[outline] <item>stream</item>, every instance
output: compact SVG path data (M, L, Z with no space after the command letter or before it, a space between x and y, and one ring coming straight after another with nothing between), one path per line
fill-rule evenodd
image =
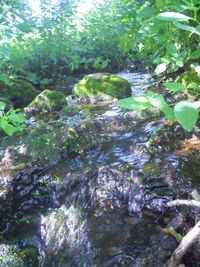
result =
M35 214L35 222L28 227L14 229L12 240L18 240L22 246L32 246L37 248L39 259L35 265L27 264L27 266L56 267L129 267L163 266L177 245L177 241L171 236L165 237L161 229L178 223L177 220L173 221L174 211L167 208L166 203L178 196L183 196L194 188L198 189L198 180L200 169L186 157L177 155L173 150L164 145L157 149L152 146L152 137L158 129L163 127L165 119L157 114L141 117L133 111L122 111L114 101L109 103L87 104L81 106L91 119L101 124L103 141L86 152L77 154L71 154L68 158L49 170L44 175L55 178L64 185L65 190L59 203L55 194L51 196L54 203L54 208L50 208L40 215ZM152 82L150 74L120 72L118 75L128 80L132 85L132 90L134 95L142 92L148 89Z

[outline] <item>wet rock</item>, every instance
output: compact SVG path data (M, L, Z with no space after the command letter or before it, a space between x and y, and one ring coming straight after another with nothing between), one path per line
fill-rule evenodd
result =
M50 266L54 267L69 266L83 266L86 262L90 265L87 266L93 266L91 257L89 257L90 251L90 246L89 241L86 237L80 238L82 233L87 231L87 223L84 219L84 214L82 210L72 207L67 210L63 205L59 210L52 212L48 215L42 218L42 223L43 227L42 229L43 249L44 253L41 262L41 266Z
M156 237L156 241L151 240L153 241L152 242L151 246L146 248L140 256L136 258L133 262L133 266L140 267L147 267L145 266L151 267L160 266L164 266L177 246L177 241L171 236L167 236L161 235Z
M74 152L78 153L88 149L102 140L99 135L99 127L98 123L94 123L89 121L82 121L78 120L77 122L74 122L74 126L72 125L71 127L62 121L57 121L46 124L39 125L30 131L30 133L25 137L24 141L27 147L27 154L31 156L40 160L50 162L51 164L55 164L59 162L62 157L67 157L69 153Z
M124 116L125 123L130 123L131 119L132 121L132 122L135 126L138 122L139 123L147 121L161 117L162 114L161 111L155 108L150 108L147 110L143 110L139 112L135 111L130 111L125 113Z
M30 158L19 153L16 148L12 147L9 147L4 150L1 150L0 174L0 213L2 217L2 219L0 225L0 229L2 230L8 222L11 217L12 210L13 206L13 197L15 193L14 191L13 184L18 172L31 167L32 165L33 160Z
M70 124L67 124L66 121L56 121L45 124L38 123L36 127L31 127L20 136L16 135L11 138L7 137L1 145L6 147L0 149L0 200L0 215L2 218L0 225L1 231L8 231L15 226L15 222L19 220L28 213L33 210L42 210L48 207L55 207L59 204L65 193L62 184L63 181L58 181L53 177L46 174L50 168L56 164L64 157L68 157L70 153L80 153L101 142L100 129L100 125L85 119L76 118L72 119ZM9 146L10 141L14 146Z
M29 104L27 108L25 108L25 113L29 116L34 115L38 113L47 113L60 110L65 106L67 105L67 102L63 93L55 91L47 90L46 90L41 93Z
M28 212L36 208L40 210L46 206L51 206L55 204L51 199L51 194L55 188L55 187L44 173L48 170L48 167L39 167L33 159L29 157L19 153L18 149L13 147L9 147L4 152L4 157L2 158L0 172L1 181L0 186L0 217L1 215L0 230L1 232L6 233L12 229L16 223L19 223L19 219Z
M39 91L34 88L32 84L24 80L18 79L14 79L10 80L12 81L11 85L6 85L2 82L0 83L0 87L1 97L2 97L9 100L13 103L14 107L24 107L28 105L39 93Z
M0 244L0 266L4 266L15 267L15 266L22 267L26 267L25 263L22 256L20 255L21 251L19 247L17 245L7 244Z
M30 124L22 134L16 134L11 137L13 138L7 137L2 140L1 146L4 147L12 145L22 150L21 154L32 158L38 161L47 163L47 162L51 165L55 165L64 157L66 158L71 152L80 153L100 143L102 139L101 136L101 125L97 122L93 122L83 114L79 114L71 117L62 115L63 116L54 121L50 121L47 123L35 119L34 123L30 121Z
M157 191L154 192L154 188L145 187L140 179L134 176L129 179L121 172L107 166L99 168L96 172L89 172L84 175L80 174L78 179L68 178L66 185L67 194L65 205L43 217L42 221L43 229L42 233L43 245L43 251L42 266L47 266L51 263L54 266L74 266L87 264L89 266L115 266L115 264L120 264L119 266L142 266L148 266L147 264L151 259L153 266L160 266L153 264L160 262L165 263L170 256L177 243L172 239L168 242L158 241L151 251L151 246L143 248L140 244L150 230L147 226L147 218L145 222L145 228L140 220L141 216L141 211L147 209L153 213L163 211L163 203L168 200L159 196ZM155 255L159 249L159 259L154 259Z
M34 267L38 266L38 254L37 250L33 247L29 246L22 248L24 247L21 247L17 244L5 241L5 242L0 244L0 266L5 267L25 267L29 266L30 267Z
M179 125L170 125L166 123L164 123L153 133L150 142L150 147L162 152L178 150L181 147L182 141L188 138L191 138L192 134L187 132Z
M160 181L157 186L153 182L149 179L150 184L147 187L147 181L143 181L148 178L142 178L133 173L130 177L117 170L113 169L108 166L100 167L96 172L88 172L83 180L83 176L78 184L76 180L76 186L82 188L78 195L74 194L72 196L77 201L75 202L79 205L86 202L88 207L97 209L102 210L105 208L110 210L115 209L122 209L128 214L140 214L142 210L147 209L156 212L161 212L165 210L165 203L172 199L171 193L165 196L162 195L163 188L167 188L169 186L164 181ZM66 187L73 188L76 192L76 190L72 184L69 184L75 180L69 181Z
M86 97L93 98L97 97L102 100L116 98L121 98L126 97L131 95L131 87L130 83L126 80L116 75L108 73L94 73L96 74L91 74L86 76L74 87L73 91L77 96L82 97Z

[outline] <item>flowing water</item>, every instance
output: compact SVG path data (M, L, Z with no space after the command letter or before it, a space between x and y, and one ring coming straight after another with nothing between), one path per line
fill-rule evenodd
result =
M158 114L144 118L133 112L122 111L114 102L82 106L92 119L101 123L103 129L102 134L103 142L84 154L72 155L53 169L49 174L65 185L65 192L59 205L42 215L33 234L29 237L27 232L22 234L25 238L22 242L36 244L39 249L40 259L39 265L45 267L81 267L150 266L160 266L157 257L157 251L162 246L161 227L165 227L171 219L171 213L164 205L175 196L179 196L191 190L192 178L196 179L196 172L192 174L188 171L189 164L186 159L178 156L171 150L162 148L154 150L151 145L151 138L158 129L163 126L164 120ZM151 85L151 78L149 74L133 73L120 73L118 74L132 83L133 94L137 94L146 90ZM169 256L174 247L168 248Z

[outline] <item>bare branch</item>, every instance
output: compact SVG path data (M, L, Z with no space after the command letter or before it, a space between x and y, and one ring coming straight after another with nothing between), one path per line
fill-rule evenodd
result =
M180 206L182 205L190 207L200 208L200 201L192 200L186 200L176 199L178 200L174 200L167 203L167 206L171 207L174 206Z
M177 248L173 253L170 259L165 266L166 267L177 267L180 263L183 257L186 253L196 241L200 239L200 220L183 238L181 242Z

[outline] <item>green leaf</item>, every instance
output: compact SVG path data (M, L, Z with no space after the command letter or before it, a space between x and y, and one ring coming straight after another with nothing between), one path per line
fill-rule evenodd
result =
M134 110L139 111L146 109L148 107L153 106L148 102L140 102L135 100L134 97L128 97L130 98L125 98L118 101L119 108L120 107L124 109Z
M192 130L198 119L198 111L194 106L192 103L185 101L181 101L175 105L174 112L175 112L175 116L177 120L185 130L190 131Z
M167 66L165 63L162 63L158 65L155 70L155 73L158 75L164 72L165 70L166 72Z
M153 7L147 7L149 6L146 7L138 13L138 17L144 18L147 17L151 17L156 14L157 10L158 12L157 8Z
M182 83L176 82L167 82L163 84L165 85L164 86L174 92L182 91L186 89L186 88Z
M3 111L5 109L6 105L4 102L0 101L0 111Z
M2 56L6 58L7 59L9 59L9 57L11 53L11 49L9 44L8 43L4 43L0 45L0 56Z
M199 59L200 57L200 51L198 50L197 50L193 52L190 56L191 59Z
M194 33L200 35L200 31L198 29L188 25L177 22L175 22L174 25L179 29L191 32L192 33Z
M167 44L166 47L167 51L172 55L176 55L177 53L177 49L175 45L171 43L169 44Z
M147 96L145 95L140 95L132 97L135 101L142 103L148 103L149 101Z
M160 29L160 25L149 25L149 33L153 35L155 35L159 33Z
M37 82L37 77L36 73L32 73L30 71L27 76L27 80L34 84L38 83Z
M156 17L156 18L161 20L174 22L179 21L188 21L188 20L192 18L190 17L189 17L183 14L175 12L165 12L158 14Z
M45 79L40 80L40 84L42 85L46 85L51 81L47 78L43 78Z
M13 110L12 109L10 113L7 117L7 121L8 120L12 122L23 123L25 122L25 119L23 115L22 114L18 114Z
M5 85L9 86L13 84L12 80L11 80L7 74L0 74L0 81L2 81Z
M188 84L187 87L189 89L194 89L198 87L198 84L194 82L192 82Z
M154 94L153 96L149 97L149 101L153 106L162 110L162 109L166 104L164 97L160 95Z
M177 66L182 67L184 66L184 62L183 59L179 58L178 59L177 57L175 62Z
M165 105L162 109L163 112L167 118L171 123L175 122L175 117L174 110L167 105Z
M100 57L97 57L93 64L94 69L95 68L99 68L100 66L101 61L102 61Z
M104 68L108 66L109 60L104 60L101 64L101 68Z
M12 126L14 125L9 124L7 120L5 120L7 119L3 117L1 118L0 119L0 128L4 129L3 130L7 135L12 136L14 132L15 133L17 131L16 127Z

